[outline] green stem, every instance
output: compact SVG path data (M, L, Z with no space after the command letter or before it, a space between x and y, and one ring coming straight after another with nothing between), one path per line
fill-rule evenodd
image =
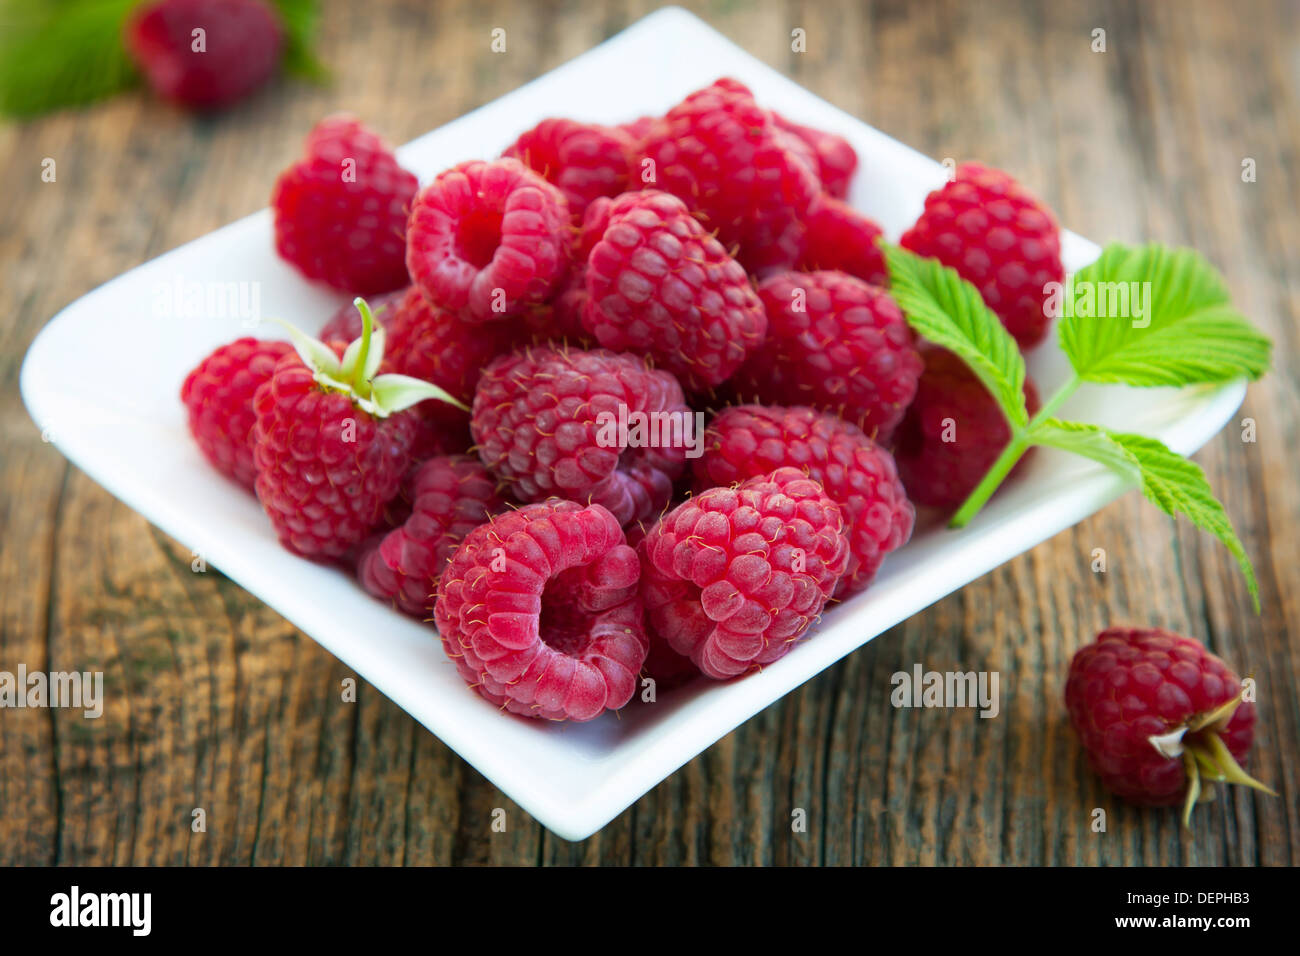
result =
M1081 383L1077 375L1072 375L1040 409L1024 428L1013 427L1013 437L984 477L953 516L949 523L952 528L965 527L984 506L1019 460L1034 442L1033 435L1037 425L1053 415L1059 408L1077 389Z
M363 321L362 340L355 367L352 373L350 384L355 392L363 397L368 397L368 391L365 381L365 372L371 340L373 324L373 315L367 303L360 296L354 300L354 305L360 313Z

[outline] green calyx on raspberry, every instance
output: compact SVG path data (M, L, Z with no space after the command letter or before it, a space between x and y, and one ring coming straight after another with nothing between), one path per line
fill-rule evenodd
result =
M443 401L468 412L469 408L438 386L412 376L393 374L376 375L383 359L386 335L382 327L376 328L372 311L363 298L357 297L353 302L362 316L363 328L361 336L349 344L340 360L332 348L286 322L276 320L288 333L295 350L306 366L312 370L315 381L327 390L349 395L355 405L375 417L383 418L428 399Z
M1153 747L1162 755L1169 758L1182 757L1188 781L1188 786L1183 815L1184 828L1190 828L1190 817L1196 802L1207 802L1214 799L1213 791L1202 789L1202 779L1244 785L1274 796L1276 792L1251 776L1237 763L1220 735L1243 700L1239 693L1209 713L1194 716L1182 725L1160 735L1153 735L1148 738Z

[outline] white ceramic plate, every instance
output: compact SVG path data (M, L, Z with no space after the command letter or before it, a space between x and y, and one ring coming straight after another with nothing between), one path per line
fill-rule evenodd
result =
M64 454L105 488L276 609L426 726L550 830L572 841L591 835L671 773L744 721L865 642L963 585L1095 512L1125 490L1120 481L1095 465L1058 453L1043 453L962 532L927 528L889 559L869 591L829 611L808 640L774 665L737 682L686 688L583 725L554 724L506 716L465 687L428 628L371 599L344 574L294 557L280 548L256 500L216 474L199 455L187 432L177 390L185 374L211 349L248 331L239 318L185 305L187 284L255 283L262 316L280 316L308 330L317 330L342 299L308 284L273 254L271 217L265 209L132 270L67 307L39 334L22 367L21 388L32 417ZM926 193L944 181L943 167L819 99L748 55L694 17L676 8L657 12L582 57L400 149L398 158L424 181L462 159L495 156L522 131L551 114L612 123L664 111L684 95L724 74L738 77L769 107L848 137L862 158L852 200L896 238L918 215ZM1163 390L1083 389L1065 413L1157 436L1182 453L1192 453L1224 426L1244 398L1243 384L1213 389ZM1046 395L1066 376L1066 361L1051 343L1030 357L1031 372ZM1098 253L1092 242L1065 234L1066 266L1076 270ZM112 391L100 388L98 370L107 367L120 374ZM148 349L125 346L145 339ZM275 170L265 170L268 192Z

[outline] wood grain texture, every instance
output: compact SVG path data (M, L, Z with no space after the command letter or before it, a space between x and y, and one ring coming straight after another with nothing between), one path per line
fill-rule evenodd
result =
M285 83L228 115L196 121L132 93L87 110L0 129L0 527L0 670L103 669L108 687L105 717L90 722L60 710L0 710L0 865L57 863L130 864L1295 864L1300 861L1300 484L1295 479L1300 428L1300 217L1300 14L1293 2L814 2L703 3L692 8L745 48L837 105L934 157L979 158L1007 169L1037 190L1073 229L1096 239L1153 239L1196 246L1223 269L1239 305L1276 339L1276 371L1251 390L1240 416L1257 421L1256 444L1231 425L1198 456L1256 561L1265 611L1257 617L1227 551L1187 525L1173 525L1134 493L876 639L714 745L590 839L573 845L548 833L410 718L363 682L355 705L339 701L348 669L218 572L192 573L190 555L69 465L31 423L16 393L20 360L39 327L62 306L122 271L264 205L274 174L296 154L302 133L325 111L352 109L399 143L450 120L589 48L654 8L652 3L340 2L326 2L319 52L335 73L331 88ZM1237 791L1202 809L1189 836L1173 814L1124 807L1101 790L1071 736L1060 700L1069 655L1106 624L1128 621L1194 633L1261 685L1256 773L1284 794L1276 800ZM889 675L918 663L933 670L996 670L1002 675L1002 714L992 721L964 712L892 709ZM510 31L507 55L488 51L494 26ZM1108 810L1107 833L1089 831L1092 808ZM1109 572L1091 573L1089 553L1105 547ZM807 53L790 52L792 28L807 30ZM40 182L43 158L57 160L57 183ZM206 810L207 832L190 831L193 808ZM791 832L794 809L807 811L807 833ZM1107 52L1091 52L1093 29L1106 30ZM507 832L491 831L493 809L506 810ZM1241 181L1245 157L1257 162L1257 182Z

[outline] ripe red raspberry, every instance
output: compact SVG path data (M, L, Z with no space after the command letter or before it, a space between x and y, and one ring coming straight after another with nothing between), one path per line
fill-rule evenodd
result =
M1228 780L1273 793L1243 771L1252 742L1256 713L1254 703L1241 700L1241 681L1223 662L1197 641L1160 629L1114 627L1101 632L1096 642L1080 649L1072 659L1065 691L1065 704L1092 766L1110 791L1135 803L1157 806L1185 804L1185 823L1201 792L1202 779Z
M356 347L321 343L288 326L296 353L281 357L270 378L259 387L254 398L256 425L254 431L257 494L285 548L309 558L341 558L378 525L407 471L420 423L411 406L428 398L447 399L446 392L431 384L397 374L378 374L383 362L383 341L372 335L373 321L368 307L358 299L363 312L363 334Z
M124 45L152 88L160 96L193 109L210 110L229 106L263 85L277 70L284 47L285 35L275 11L260 0L161 0L137 8L128 19L124 31Z
M653 190L626 194L614 200L598 200L590 209L583 228L583 243L592 245L585 274L588 301L583 314L584 324L603 347L649 355L659 365L674 373L689 393L699 392L724 382L763 340L768 320L744 270L690 214L682 201L670 194Z
M641 414L667 413L665 420L694 421L677 381L668 372L652 369L636 356L601 350L584 351L540 345L496 358L484 371L473 401L471 431L484 464L522 501L540 501L552 495L606 506L623 525L657 514L671 499L673 482L685 469L686 447L656 442L650 447L629 447L632 432L619 436L617 426L621 409L629 425Z
M521 135L502 155L519 160L558 188L568 200L571 215L579 221L588 205L596 198L616 196L629 188L634 144L630 136L619 128L582 123L567 119L547 119Z
M321 389L299 356L291 353L280 360L271 379L259 388L254 403L257 417L255 455L257 466L256 492L286 548L305 557L340 558L379 522L384 506L395 496L407 467L417 427L413 413L400 413L381 420L355 407L349 395Z
M846 204L823 195L812 205L805 223L804 245L800 259L799 271L838 270L880 287L889 287L889 275L883 253L876 241L882 234L882 228L872 220Z
M730 384L741 398L767 404L799 404L835 412L882 443L887 443L913 396L923 366L902 312L886 291L843 273L822 271L809 273L781 272L760 282L757 290L769 316L767 341L743 365Z
M663 518L641 542L642 593L653 640L665 641L676 653L688 657L707 676L721 681L782 658L818 617L847 566L849 555L841 511L817 482L792 467L747 480L735 488L713 488L686 501Z
M774 121L779 128L795 136L805 144L813 159L813 166L824 191L835 199L843 199L847 197L852 178L858 166L858 158L855 151L846 139L836 134L796 123L774 112Z
M928 195L922 216L902 237L899 244L915 253L940 260L976 286L986 302L1023 349L1041 342L1049 325L1047 283L1063 283L1065 274L1060 252L1059 228L1050 210L1004 172L975 163L958 165L954 180Z
M357 564L358 579L369 593L409 613L426 619L431 613L437 580L463 538L504 507L491 478L479 460L462 454L429 458L407 476L403 493L412 510L403 522L362 552Z
M307 136L304 158L291 165L278 178L271 196L277 252L306 276L352 295L373 295L404 287L408 282L405 261L406 214L418 186L415 176L400 167L387 144L353 117L336 115L322 120Z
M705 434L704 454L693 463L696 490L702 491L715 486L728 486L785 467L793 467L822 484L825 494L843 510L850 551L848 566L834 594L842 598L866 588L886 555L909 541L916 515L897 473L893 457L858 428L832 414L805 407L769 407L752 405L726 408L713 418Z
M633 695L648 646L638 588L640 565L613 515L601 506L554 499L506 512L468 534L441 576L434 612L443 647L463 678L485 698L514 713L545 719L588 720L624 706Z
M565 245L570 233L569 206L561 191L518 161L510 158L489 162L469 161L445 171L419 193L410 214L406 261L412 277L430 302L472 321L485 321L519 313L551 296L563 276L566 264Z
M966 364L954 353L928 344L922 351L925 368L918 385L915 398L895 435L894 456L907 493L915 504L951 510L961 505L983 478L1011 438L1010 427L996 401ZM1041 406L1035 383L1026 378L1023 390L1031 416ZM1010 472L1014 476L1032 453L1032 449Z
M255 418L253 399L258 388L269 379L278 361L293 349L287 342L258 340L246 337L220 347L206 357L185 379L180 394L187 411L189 428L202 453L219 471L249 489L253 489L256 472L253 453L252 434Z
M677 195L702 218L705 228L715 233L726 248L738 247L737 257L750 272L763 268L793 265L798 250L802 219L821 188L814 171L798 156L790 151L770 113L758 106L748 88L733 79L722 79L690 95L651 130L641 152L654 163L654 187Z

